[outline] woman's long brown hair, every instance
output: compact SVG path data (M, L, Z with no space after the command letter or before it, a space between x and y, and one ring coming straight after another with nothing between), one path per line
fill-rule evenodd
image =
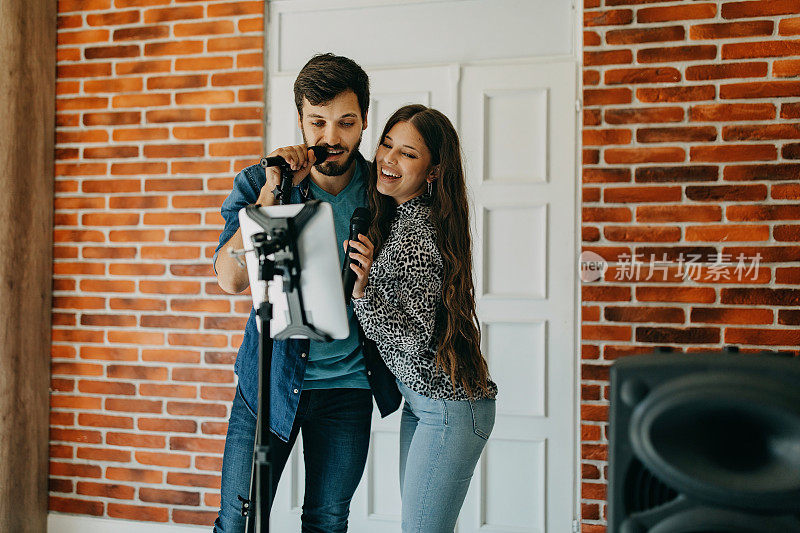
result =
M431 202L431 221L436 229L437 246L443 261L442 305L437 309L435 334L440 340L434 360L450 376L452 385L461 384L470 397L489 392L487 364L480 351L480 328L475 309L475 300L472 276L472 252L467 193L458 135L448 118L440 111L416 104L402 107L390 117L380 137L381 144L394 125L400 122L409 122L419 132L431 154L431 165L437 167L437 178L434 182ZM367 185L368 198L373 217L369 238L374 243L376 256L388 236L391 222L396 212L396 204L392 198L380 194L377 189L377 168L373 161L371 178Z

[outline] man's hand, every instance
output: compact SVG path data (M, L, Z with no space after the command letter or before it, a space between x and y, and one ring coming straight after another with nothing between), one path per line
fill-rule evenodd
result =
M312 151L304 144L279 148L270 153L267 157L279 156L283 158L291 167L294 172L293 181L293 185L299 184L310 172L312 167L315 162L315 157ZM280 185L281 179L280 167L266 167L266 183L261 189L257 203L261 205L274 205L276 201L272 191Z

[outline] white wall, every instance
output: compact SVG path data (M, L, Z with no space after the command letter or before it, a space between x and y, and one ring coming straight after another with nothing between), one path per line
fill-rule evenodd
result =
M560 56L575 56L574 22L575 18L572 0L492 0L490 10L482 0L408 0L399 5L393 0L309 0L301 2L294 0L276 0L269 3L274 31L270 37L270 67L273 72L298 71L309 58L309 50L318 53L331 51L354 59L365 68L386 65L413 65L481 60ZM303 47L291 46L297 35L302 35ZM336 31L304 31L310 28L336 28ZM510 35L525 35L524 39L499 38ZM423 41L425 46L409 46L412 41ZM353 7L358 7L358 18L353 17Z
M72 515L50 512L47 518L48 533L201 533L209 533L211 526L186 526L161 524L150 522L140 522L116 519L107 519L77 515Z

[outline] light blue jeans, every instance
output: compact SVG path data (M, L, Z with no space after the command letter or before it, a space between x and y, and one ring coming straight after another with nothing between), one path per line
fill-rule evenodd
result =
M400 459L399 468L402 505L402 533L453 533L459 513L464 501L472 476L482 451L493 428L495 419L495 400L486 399L465 401L435 400L414 392L398 380L398 386L405 400L401 418L400 435Z

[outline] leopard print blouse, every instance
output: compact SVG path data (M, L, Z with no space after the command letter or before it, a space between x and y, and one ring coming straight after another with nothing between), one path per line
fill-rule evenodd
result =
M391 372L403 383L413 391L433 399L466 400L469 396L460 384L453 385L448 374L435 365L435 354L437 346L435 320L437 308L442 305L441 294L443 275L443 263L437 247L435 229L429 218L431 210L423 194L398 206L396 215L392 222L389 236L374 260L369 273L369 279L363 298L352 298L354 310L366 335L375 341L381 355ZM495 383L489 380L490 394L485 397L494 398L497 391Z

